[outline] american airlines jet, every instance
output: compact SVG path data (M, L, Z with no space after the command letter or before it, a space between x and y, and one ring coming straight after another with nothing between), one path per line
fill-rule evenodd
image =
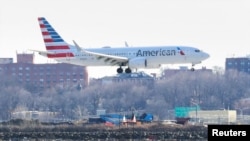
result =
M81 48L77 43L73 41L74 45L68 44L56 31L43 16L38 18L39 23L46 49L45 51L32 50L39 53L40 55L57 60L59 62L67 63L84 66L118 66L117 73L123 73L123 67L126 67L125 72L130 74L132 69L137 69L141 68L145 69L149 68L158 68L164 64L183 64L188 63L192 65L192 70L194 70L193 66L200 63L205 59L209 58L209 54L202 51L197 48L185 46L153 46L131 47L117 47L113 48L109 47L97 48Z

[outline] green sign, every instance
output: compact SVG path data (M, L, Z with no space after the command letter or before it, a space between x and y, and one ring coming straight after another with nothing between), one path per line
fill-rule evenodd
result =
M175 117L188 117L189 116L189 112L191 111L195 111L197 110L195 109L200 110L200 107L198 106L196 107L176 107L175 110Z

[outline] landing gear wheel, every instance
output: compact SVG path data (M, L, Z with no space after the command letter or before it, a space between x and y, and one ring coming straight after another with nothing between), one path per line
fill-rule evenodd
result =
M127 73L131 73L131 69L130 68L126 68L125 71Z
M123 71L123 69L121 67L117 69L117 73L122 73Z
M195 69L193 68L191 68L191 71L195 71Z

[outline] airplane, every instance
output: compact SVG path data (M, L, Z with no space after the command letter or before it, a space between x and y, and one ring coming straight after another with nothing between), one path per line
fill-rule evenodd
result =
M159 68L165 64L184 64L188 63L193 65L191 69L193 72L194 70L193 66L200 63L210 57L208 53L204 52L197 48L188 46L151 46L129 47L126 42L124 47L117 47L113 48L109 47L91 48L82 48L73 40L74 45L67 43L58 33L44 17L38 17L38 20L44 42L47 51L31 50L36 52L45 57L54 59L59 62L73 64L83 66L117 66L117 73L124 73L123 67L126 67L125 73L131 73L133 69L146 69Z

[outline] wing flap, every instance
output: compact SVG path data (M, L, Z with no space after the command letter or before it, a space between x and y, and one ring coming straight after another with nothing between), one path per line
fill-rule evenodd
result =
M102 60L106 63L110 63L111 65L115 65L126 64L128 62L128 58L126 57L117 56L104 54L100 53L93 52L82 49L83 52L87 54L89 54L95 56L98 60Z

